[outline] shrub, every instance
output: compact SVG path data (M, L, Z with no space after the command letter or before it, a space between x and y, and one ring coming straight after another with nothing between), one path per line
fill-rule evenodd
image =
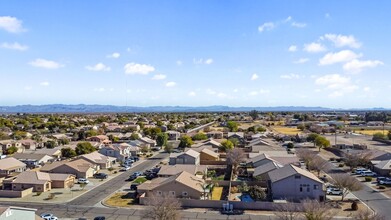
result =
M369 176L365 177L365 181L367 182L371 182L372 181L372 177L367 177Z
M337 162L341 162L342 160L342 158L336 158L335 161Z
M341 167L344 167L344 164L342 163L337 166Z
M237 187L233 186L231 188L231 193L238 193L239 191Z
M381 189L386 189L386 187L382 185L377 188Z
M331 161L335 161L335 158L331 157L333 158L328 159Z
M357 211L358 209L358 205L356 201L353 201L351 205L351 209L354 211Z
M115 174L119 172L117 171L112 172Z

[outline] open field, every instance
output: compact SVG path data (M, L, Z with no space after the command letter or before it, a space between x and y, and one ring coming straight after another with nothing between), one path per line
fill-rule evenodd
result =
M296 128L292 127L272 126L274 127L271 127L272 130L278 133L288 135L295 135L302 132L302 131Z
M383 133L383 130L356 130L353 132L366 135L372 135L376 133ZM384 134L386 134L387 136L388 131L386 130L384 130Z

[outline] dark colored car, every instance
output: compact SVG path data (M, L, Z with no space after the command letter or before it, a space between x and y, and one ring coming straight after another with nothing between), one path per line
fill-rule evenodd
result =
M132 183L130 186L130 190L137 190L137 187L141 184L139 183Z
M138 177L133 175L132 175L127 179L125 180L128 181L132 181L136 179Z
M98 216L93 219L95 220L103 220L107 219L103 216Z
M154 172L147 174L146 177L147 180L151 180L158 177L157 173L152 173Z
M93 178L102 179L107 179L108 177L108 175L104 173L97 173L93 175L95 177Z

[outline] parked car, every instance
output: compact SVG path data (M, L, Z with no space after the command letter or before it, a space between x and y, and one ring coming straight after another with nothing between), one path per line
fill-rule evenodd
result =
M125 166L121 168L120 171L127 171L132 168L129 166Z
M50 213L44 213L40 215L41 218L45 220L58 220L58 218L52 214Z
M327 194L330 195L342 195L343 193L341 189L337 188L331 188L327 189Z
M142 173L138 171L134 172L132 175L136 176L137 177L138 177L142 175Z
M363 176L368 176L372 177L378 175L376 173L369 170L364 170L366 171L362 171L360 175Z
M381 185L391 185L391 178L387 178L383 180L380 180L379 183Z
M133 163L136 162L132 159L128 158L128 160L127 158L125 162L129 163Z
M383 181L390 178L384 177L377 177L376 180L377 183L380 183L380 181Z
M139 157L135 156L130 159L134 160L135 162L138 161L139 161Z
M150 173L146 175L146 179L149 180L151 180L158 177L157 173Z
M355 174L361 174L361 172L365 171L369 171L367 169L363 168L358 168L355 170Z
M98 216L93 219L95 220L103 220L107 219L103 216Z
M108 177L108 175L104 173L97 173L93 175L95 177L93 178L102 179L107 179Z
M78 184L88 184L89 182L89 180L85 178L79 178L78 180Z
M130 190L137 190L137 186L141 185L139 184L141 183L132 183L130 186Z

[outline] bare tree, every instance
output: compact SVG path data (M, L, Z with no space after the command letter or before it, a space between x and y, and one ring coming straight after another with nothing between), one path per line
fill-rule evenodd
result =
M164 194L165 195L161 196L154 195L150 197L146 204L149 208L144 211L142 218L144 218L156 220L176 220L180 219L180 215L179 211L178 211L181 206L181 204L177 198Z
M318 178L320 175L320 173L321 171L326 172L331 169L331 166L329 162L317 155L313 157L309 163L309 169L317 171Z
M307 220L330 220L334 218L335 213L330 206L325 203L317 201L318 200L304 200L303 202L304 218Z
M306 149L299 149L296 151L296 155L297 155L299 159L303 160L307 167L308 168L310 168L310 165L313 159L317 153L313 151Z
M372 154L370 152L366 152L364 153L346 153L345 156L344 161L346 165L350 167L351 171L352 170L358 166L361 165L366 165L370 162L370 158Z
M240 163L243 162L244 158L244 154L242 149L236 148L233 149L227 152L227 163L228 165L232 165L232 169L233 177L236 177L238 172L238 168Z
M385 220L385 217L380 215L377 213L373 213L369 210L368 209L364 211L359 211L358 213L354 215L354 219L357 220Z
M362 189L362 183L358 181L355 177L351 176L348 174L335 174L330 177L332 178L331 183L342 190L342 196L341 201L343 201L345 197L348 193L350 191L357 191L361 189Z
M297 204L296 204L289 202L288 203L282 204L275 204L275 210L278 212L275 212L275 214L278 220L301 220L301 214Z

